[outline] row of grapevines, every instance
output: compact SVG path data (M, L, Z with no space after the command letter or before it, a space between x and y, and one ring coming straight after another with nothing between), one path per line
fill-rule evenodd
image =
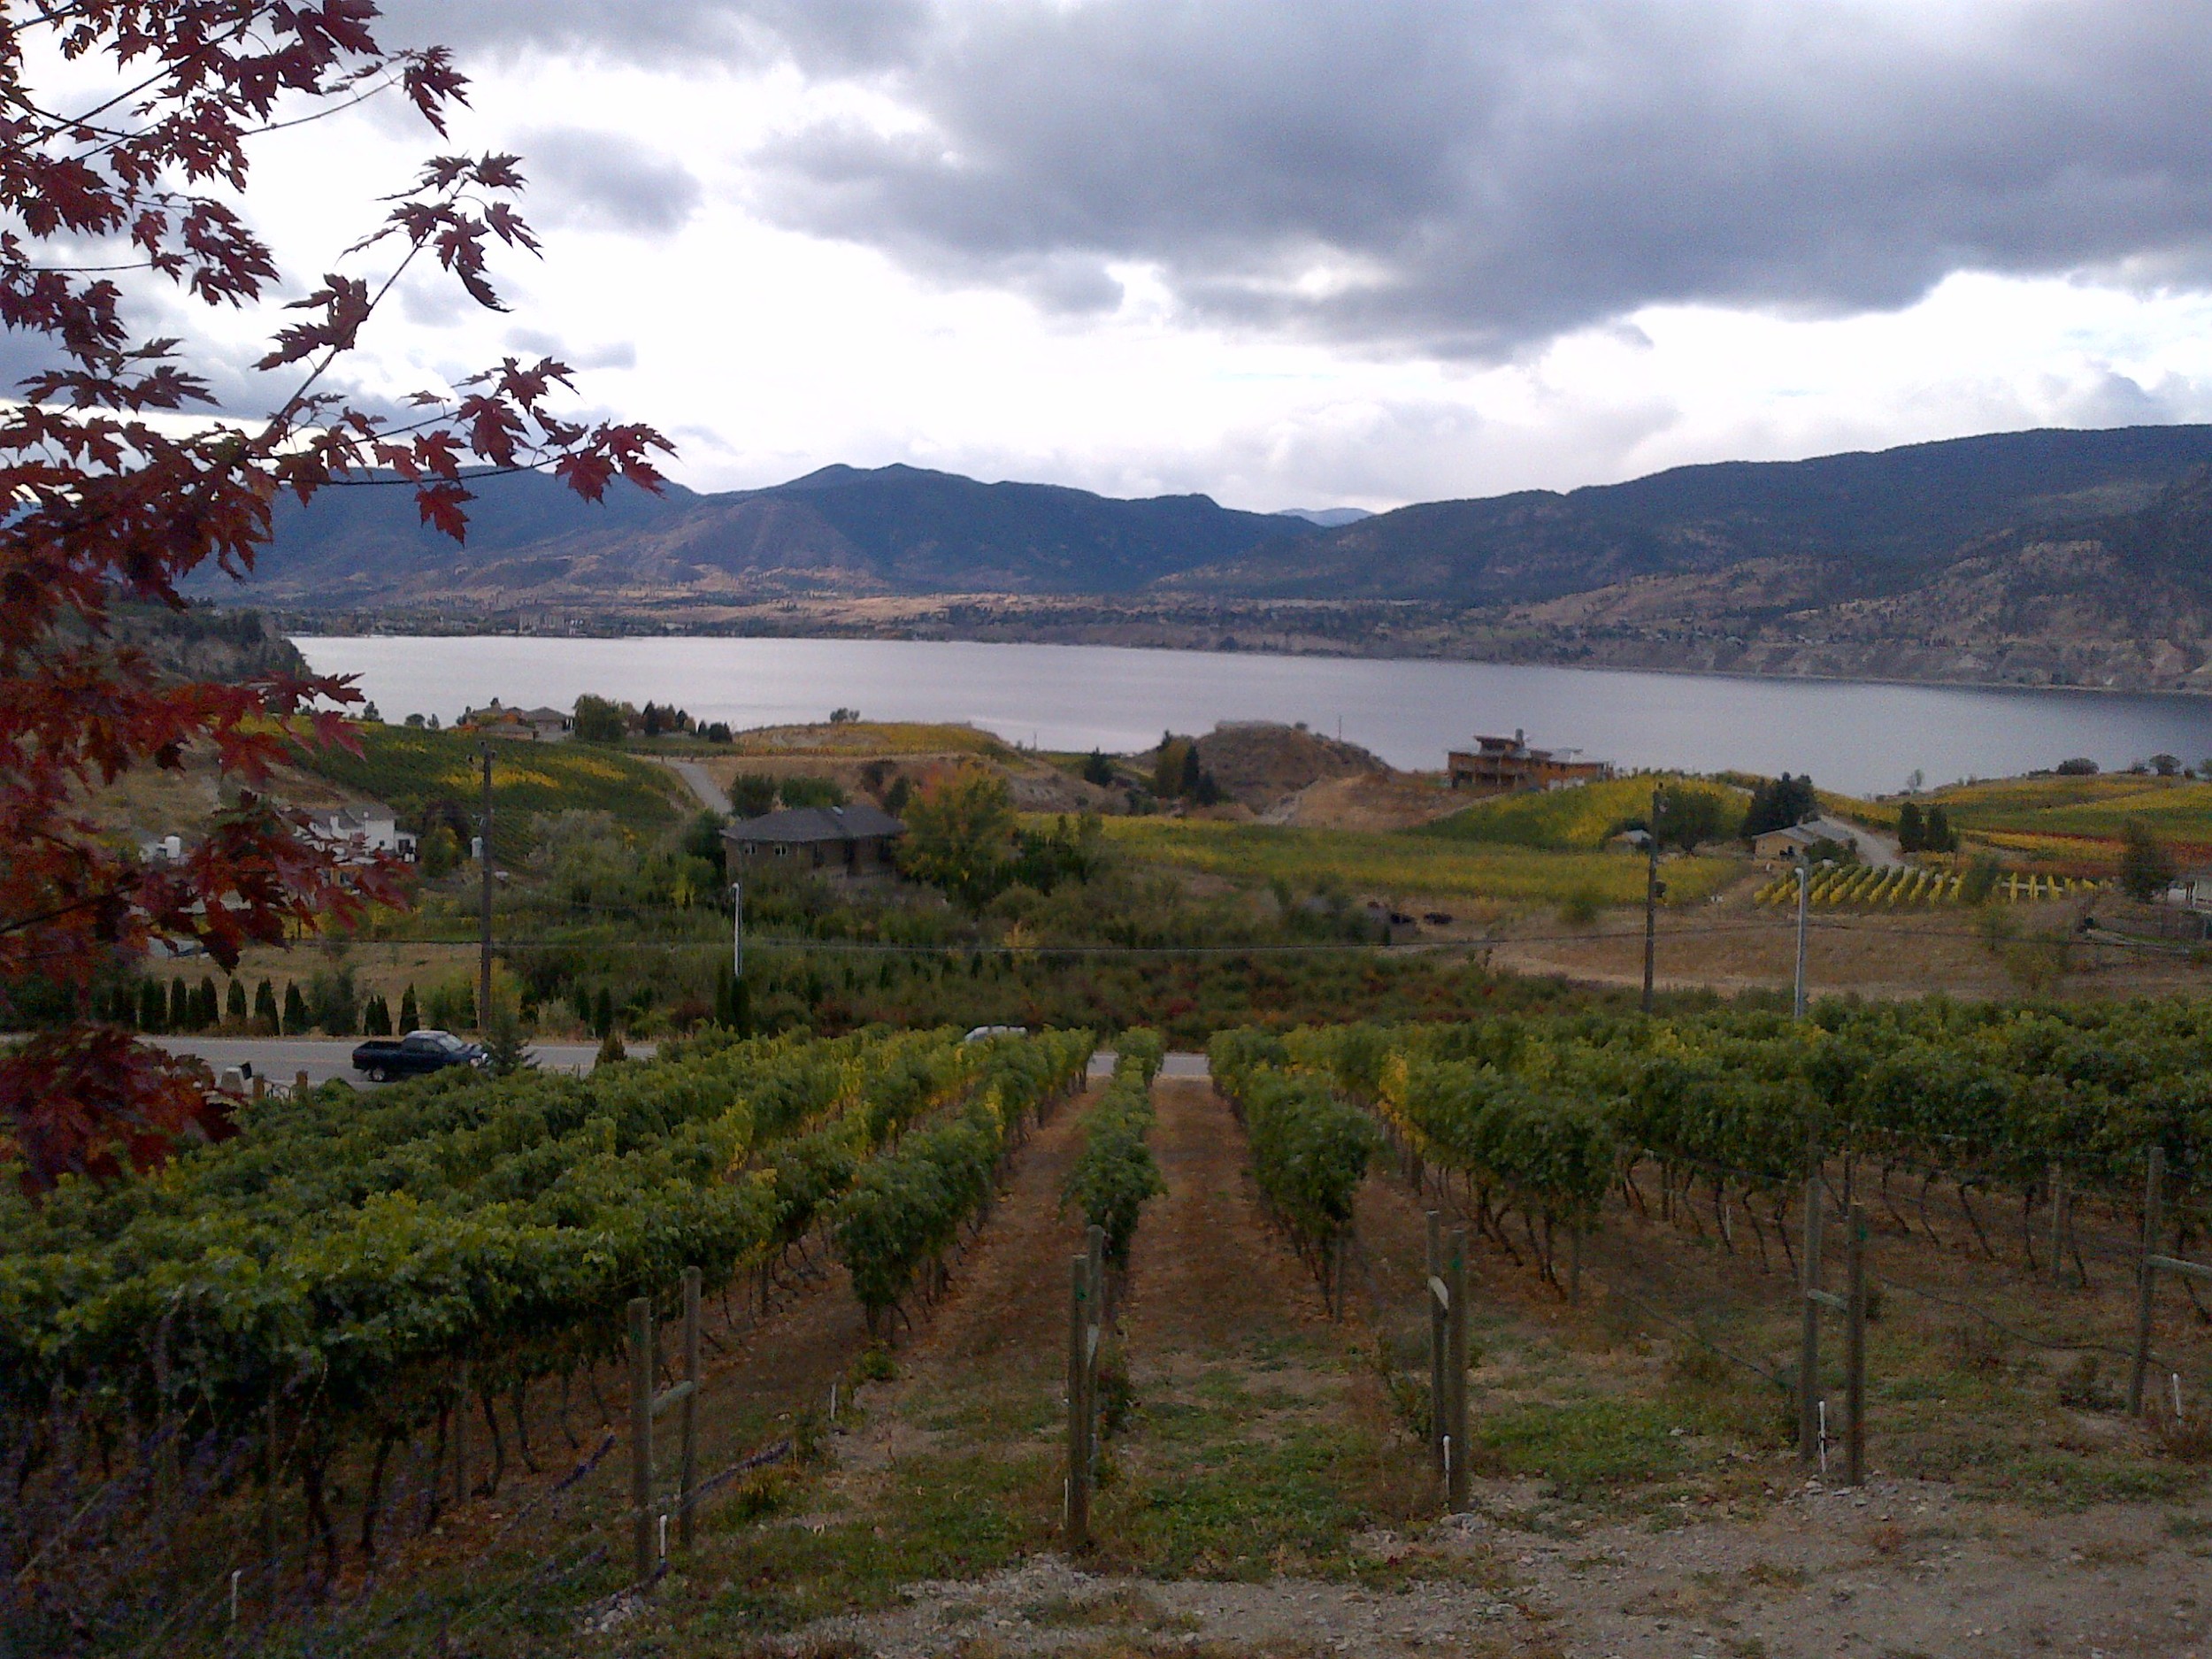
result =
M1064 1032L1023 1039L995 1038L979 1044L974 1087L963 1110L906 1136L895 1148L859 1169L834 1210L830 1234L874 1333L885 1315L908 1294L925 1266L940 1263L966 1222L979 1225L995 1191L1003 1159L1052 1101L1079 1086L1094 1045L1088 1033Z
M1208 1047L1214 1082L1248 1130L1256 1183L1264 1200L1302 1254L1321 1255L1350 1224L1356 1193L1379 1140L1370 1118L1339 1097L1324 1077L1293 1066L1291 1052L1279 1037L1250 1027L1218 1033Z
M105 1190L66 1189L44 1208L20 1212L0 1265L0 1402L27 1414L59 1394L139 1422L182 1417L218 1430L239 1430L273 1395L312 1395L326 1424L403 1432L447 1400L454 1362L469 1359L481 1379L513 1381L561 1368L618 1341L619 1309L634 1294L667 1291L692 1264L717 1284L760 1257L776 1231L777 1195L772 1174L749 1166L759 1147L757 1101L780 1123L796 1124L849 1102L846 1115L910 1111L918 1070L934 1075L960 1048L950 1032L814 1043L791 1038L697 1045L655 1064L611 1067L587 1079L528 1074L500 1082L447 1077L361 1098L340 1085L257 1111L236 1140L185 1156L156 1177Z
M1114 1075L1102 1100L1085 1118L1083 1143L1070 1169L1064 1188L1064 1200L1079 1206L1088 1222L1103 1229L1106 1258L1116 1267L1125 1268L1143 1204L1165 1188L1147 1137L1155 1120L1149 1087L1164 1057L1164 1040L1147 1027L1123 1033L1118 1045Z
M1725 1010L1663 1021L1596 1011L1395 1028L1351 1025L1291 1034L1285 1053L1378 1108L1402 1133L1418 1131L1434 1143L1424 1154L1477 1174L1559 1214L1587 1210L1599 1163L1597 1128L1609 1133L1616 1166L1624 1171L1645 1156L1724 1176L1733 1185L1778 1196L1802 1177L1809 1148L1855 1154L1961 1183L2035 1189L2055 1166L2076 1189L2100 1187L2123 1196L2139 1190L2147 1150L2160 1147L2183 1203L2212 1189L2212 1012L2178 1000L2070 1009L1967 1005L1933 999L1878 1007L1830 1004L1802 1023L1763 1011Z

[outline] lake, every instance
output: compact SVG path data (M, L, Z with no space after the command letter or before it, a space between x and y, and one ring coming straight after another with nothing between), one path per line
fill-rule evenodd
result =
M302 637L296 642L318 672L352 674L388 720L417 711L448 722L472 704L570 707L578 693L680 705L697 719L749 726L820 720L842 705L872 718L968 721L1011 741L1061 749L1131 751L1156 744L1164 730L1201 733L1224 720L1298 721L1363 745L1399 768L1436 769L1473 733L1526 731L1529 741L1632 767L1809 772L1823 785L1860 794L1899 790L1916 770L1930 783L2016 773L2082 755L2109 769L2166 751L2193 765L2212 755L2212 698L1663 674L1525 665L974 642L677 637L600 640L490 637Z

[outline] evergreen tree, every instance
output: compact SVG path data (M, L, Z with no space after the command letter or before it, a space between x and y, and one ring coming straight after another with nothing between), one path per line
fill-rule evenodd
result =
M181 1033L193 1030L195 1008L191 994L183 979L180 977L172 980L167 1010L167 1025L170 1030Z
M1185 796L1194 796L1201 790L1203 776L1196 745L1194 741L1184 748L1179 772L1177 793Z
M372 995L365 1007L362 1024L365 1035L374 1037L389 1037L392 1033L391 1016L386 999L380 994Z
M1100 749L1094 748L1084 762L1082 774L1085 780L1100 787L1110 787L1116 780L1112 764L1106 759Z
M594 1010L593 1030L603 1041L611 1036L614 1028L614 1007L610 988L603 985L597 991Z
M165 1029L166 1005L158 982L150 979L142 982L138 1002L137 1025L143 1032L158 1033Z
M196 993L196 1028L204 1031L217 1028L221 1023L221 1002L211 976L204 975Z
M307 1031L310 1021L304 999L296 983L288 980L282 1008L281 1033L289 1036L303 1034Z
M259 982L254 995L252 1023L259 1030L268 1034L274 1034L278 1030L280 1023L279 1009L271 980L264 977Z
M396 1026L397 1033L403 1035L419 1028L420 1020L415 988L411 982L403 990Z
M245 1025L250 1016L247 995L242 980L233 977L228 987L226 1002L226 1023L242 1027Z
M2176 872L2172 858L2140 820L2131 819L2124 826L2122 855L2119 877L2122 888L2131 897L2142 902L2154 900L2170 885Z
M1779 828L1791 827L1817 814L1818 803L1809 775L1793 777L1786 772L1777 780L1762 780L1755 785L1740 833L1747 839Z
M1932 806L1927 810L1923 826L1923 843L1925 849L1933 852L1947 853L1956 851L1958 847L1958 833L1949 822L1945 809L1940 804Z
M1927 847L1922 811L1917 803L1909 800L1901 807L1897 830L1900 849L1908 853L1922 851Z

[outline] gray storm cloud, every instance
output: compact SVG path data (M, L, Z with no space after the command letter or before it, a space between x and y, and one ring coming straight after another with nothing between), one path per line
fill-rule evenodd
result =
M2212 4L1914 5L1723 0L1632 5L1533 0L1479 5L1402 0L1134 0L926 6L914 0L611 5L501 0L464 8L404 8L408 28L458 25L460 45L590 51L659 62L790 63L818 81L856 81L904 111L895 133L841 119L791 133L753 157L755 206L785 227L870 244L933 276L1020 288L1060 308L1107 303L1110 262L1149 265L1192 313L1385 349L1494 357L1654 302L1702 302L1837 313L1904 305L1953 271L2147 273L2193 288L2212 270Z
M617 133L557 127L524 133L517 140L531 184L530 211L535 220L549 227L566 226L657 235L679 230L700 204L703 194L699 181L680 160Z

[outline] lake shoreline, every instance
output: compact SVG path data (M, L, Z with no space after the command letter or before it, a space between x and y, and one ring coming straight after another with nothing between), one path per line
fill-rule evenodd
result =
M910 630L794 631L659 630L565 634L480 626L449 630L288 630L288 637L325 640L354 639L434 640L527 639L556 641L668 640L736 643L772 640L823 642L955 643L984 646L1075 647L1290 661L1321 660L1546 668L1594 674L1653 675L1770 684L1814 683L2095 697L2168 698L2212 709L2212 686L2203 689L2154 686L2088 685L1967 678L1932 678L1869 672L1780 672L1655 664L1594 662L1560 657L1328 649L1270 649L1126 642L1106 637L1048 637L1044 634L921 634Z
M696 719L744 726L812 723L843 705L878 719L966 721L1012 742L1058 750L1133 753L1157 745L1162 730L1200 733L1222 722L1268 720L1341 734L1402 771L1436 771L1476 733L1527 732L1530 742L1633 769L1810 772L1825 786L1864 795L1894 792L1916 771L1929 783L2019 774L2084 755L2110 771L2166 751L2192 764L2212 753L2212 701L2190 694L1988 686L1391 657L1024 642L670 634L609 639L480 634L436 636L298 634L295 641L317 672L355 674L388 720L421 711L449 722L470 705L569 707L581 692L684 708Z

